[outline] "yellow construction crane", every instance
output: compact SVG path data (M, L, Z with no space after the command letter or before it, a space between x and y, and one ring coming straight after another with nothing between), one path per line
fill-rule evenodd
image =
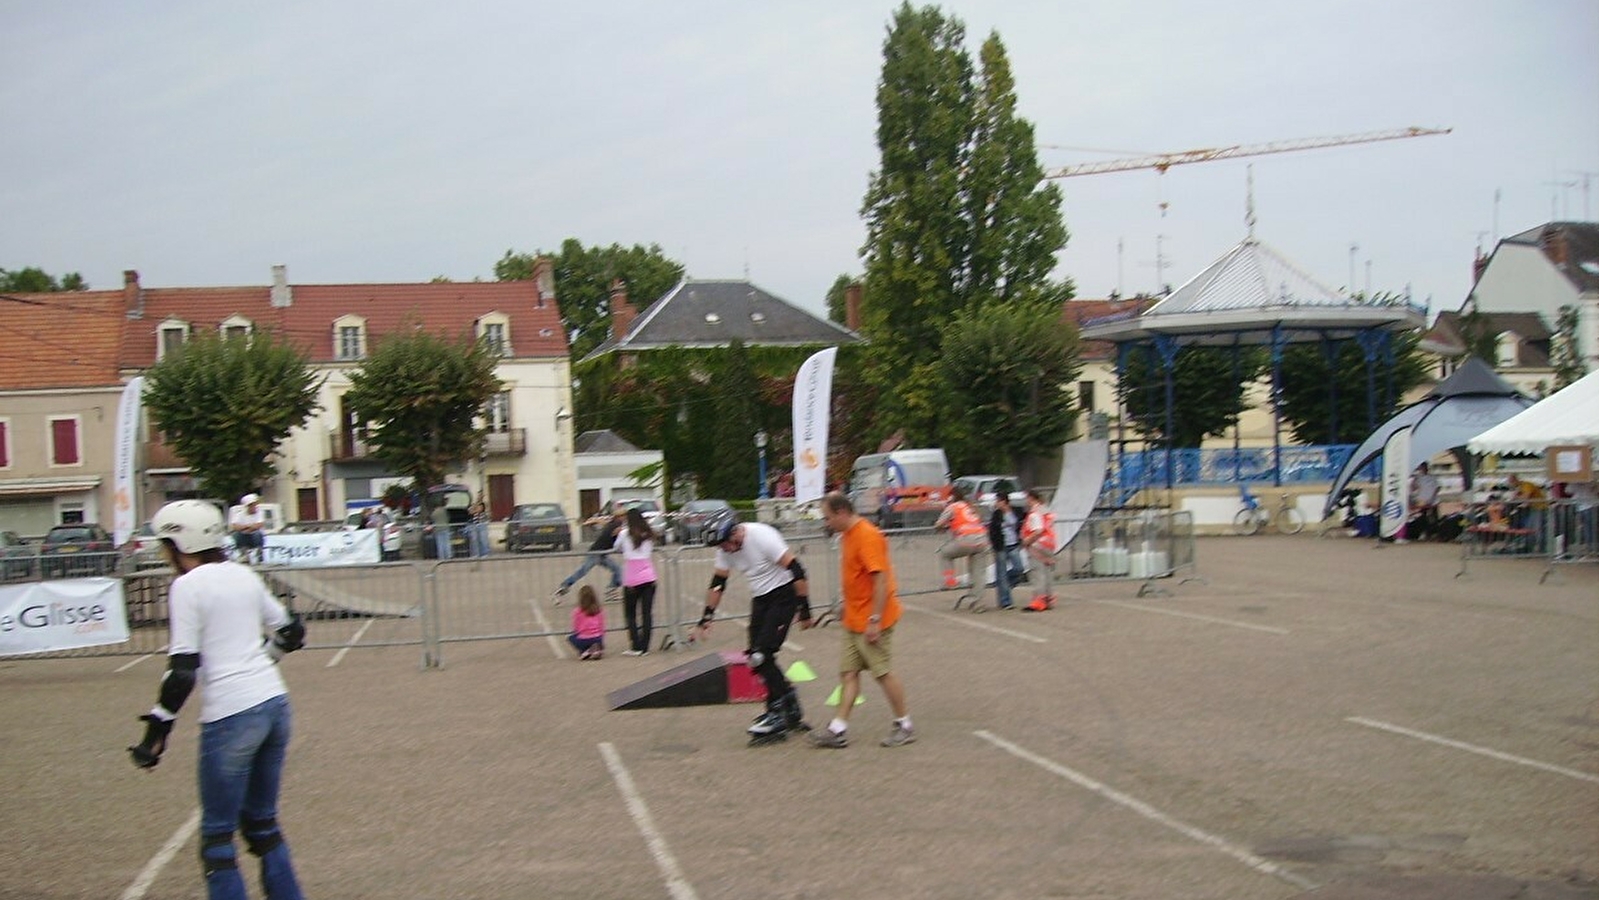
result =
M1151 168L1163 173L1172 166L1191 163L1355 144L1446 134L1452 132L1451 128L1409 128L1330 137L1322 137L1185 151L1167 154L1112 160L1068 166L1048 171L1043 176L1046 180Z

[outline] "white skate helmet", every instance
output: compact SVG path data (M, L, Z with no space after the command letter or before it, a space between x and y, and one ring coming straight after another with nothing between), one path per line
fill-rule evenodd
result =
M161 508L150 522L157 538L169 539L180 552L191 554L222 547L226 530L221 512L212 504L201 500L182 500L169 503Z

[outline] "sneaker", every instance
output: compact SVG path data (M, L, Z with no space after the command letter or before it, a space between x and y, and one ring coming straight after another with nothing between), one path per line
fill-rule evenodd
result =
M895 747L914 742L916 738L914 729L905 727L896 723L890 734L879 743L883 747Z
M827 728L811 734L812 746L819 748L841 749L848 746L847 732L836 733Z
M603 658L603 650L595 647L591 652L589 659L594 660L599 660Z
M593 648L582 650L579 656L579 660L588 660L593 658Z
M560 605L562 598L568 594L570 586L562 585L555 590L552 595L552 599L553 605Z
M622 655L634 657L646 655L646 651L632 649L623 651Z

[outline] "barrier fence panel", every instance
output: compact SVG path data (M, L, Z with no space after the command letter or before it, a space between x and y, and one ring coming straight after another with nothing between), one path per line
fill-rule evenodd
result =
M1468 505L1463 513L1465 526L1461 539L1462 555L1460 575L1465 574L1471 560L1545 558L1550 562L1544 578L1555 565L1599 562L1599 507L1587 506L1584 501L1566 500L1493 500Z

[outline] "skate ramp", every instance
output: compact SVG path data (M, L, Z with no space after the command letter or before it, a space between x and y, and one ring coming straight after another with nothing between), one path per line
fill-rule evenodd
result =
M1056 547L1063 549L1069 545L1091 514L1101 493L1108 472L1109 440L1089 440L1066 443L1063 447L1061 469L1056 483L1057 488L1049 508L1056 516Z
M349 570L283 569L260 573L275 588L292 591L296 598L295 607L302 611L316 607L331 608L364 615L395 617L416 617L421 613L415 575L388 574L387 570L367 571L358 578L349 578Z
M747 702L763 702L766 698L766 686L747 665L744 652L720 651L684 663L609 693L607 699L611 710L677 707Z

